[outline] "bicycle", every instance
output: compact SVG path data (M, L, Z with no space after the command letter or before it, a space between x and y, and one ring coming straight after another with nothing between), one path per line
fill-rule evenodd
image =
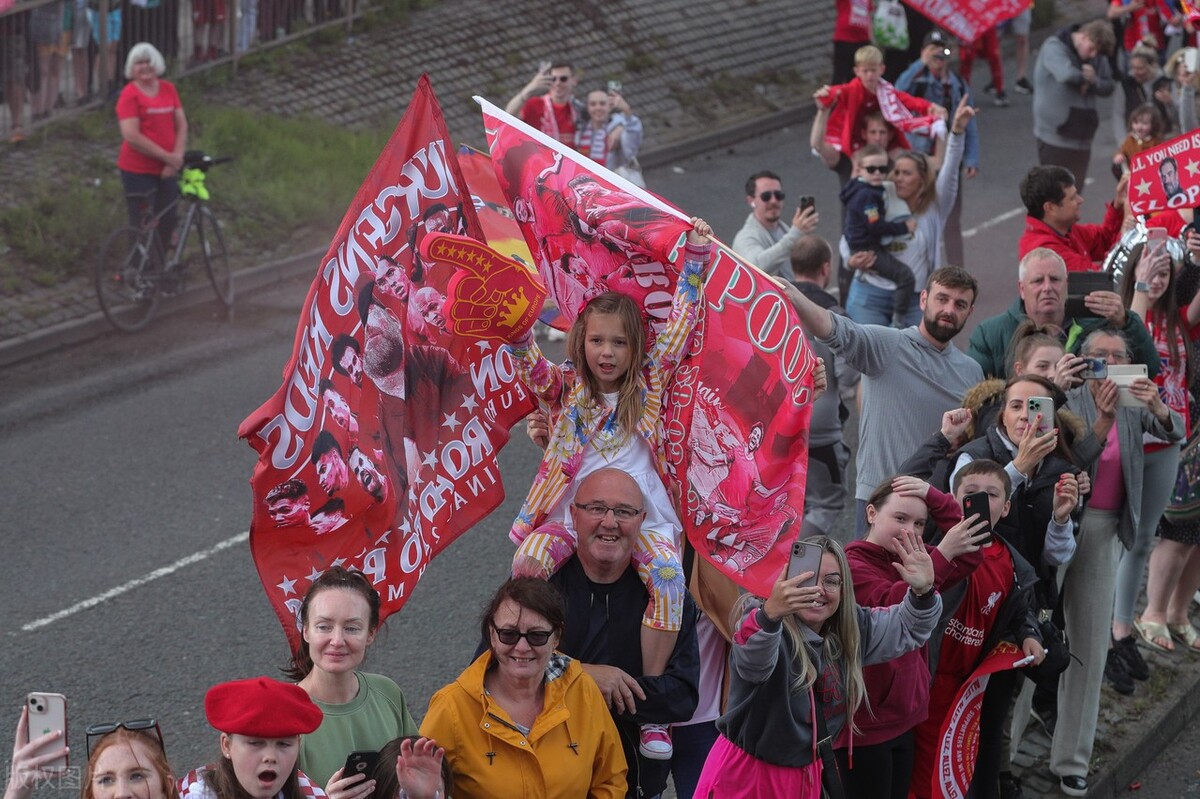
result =
M138 332L149 322L162 295L180 293L185 289L188 267L188 245L194 228L198 239L200 255L217 298L227 309L232 308L234 297L233 280L220 224L206 202L210 196L204 182L207 171L217 164L229 162L232 158L213 158L199 151L188 151L180 174L180 194L169 206L155 214L153 210L154 191L128 196L145 204L141 226L126 226L112 233L104 244L94 272L96 291L102 311L112 325L123 332ZM164 257L164 247L159 232L161 218L185 200L188 206L177 228L177 236L170 246L170 258Z

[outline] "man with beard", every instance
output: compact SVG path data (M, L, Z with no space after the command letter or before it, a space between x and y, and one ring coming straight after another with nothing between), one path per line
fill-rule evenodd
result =
M1121 297L1112 291L1093 291L1084 298L1084 303L1093 316L1075 318L1066 318L1067 266L1061 255L1047 248L1035 248L1021 259L1018 271L1018 297L1006 311L981 322L971 335L968 354L977 361L987 376L1003 379L1010 377L1009 351L1013 336L1019 325L1028 319L1062 341L1066 350L1071 351L1094 330L1106 325L1118 328L1131 343L1133 363L1146 363L1150 378L1158 372L1160 359L1152 337L1138 315L1126 309ZM1056 382L1066 390L1081 381L1077 376L1084 366L1083 359L1071 356L1060 362Z
M973 309L978 287L976 279L962 267L947 266L933 272L920 296L921 323L903 330L874 325L861 325L819 306L790 284L785 288L805 330L862 373L862 386L856 492L856 536L866 533L865 502L881 481L892 476L930 433L940 428L943 412L959 407L964 393L984 377L978 364L951 343L962 329Z

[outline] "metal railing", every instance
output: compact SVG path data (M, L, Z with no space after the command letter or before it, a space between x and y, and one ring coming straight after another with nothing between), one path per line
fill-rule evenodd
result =
M113 102L125 83L124 64L128 48L147 40L161 51L167 63L167 77L171 79L222 64L234 63L256 49L277 46L335 26L344 26L347 36L371 0L17 0L12 8L0 14L0 91L5 97L0 106L0 142L15 142L52 120L80 109Z

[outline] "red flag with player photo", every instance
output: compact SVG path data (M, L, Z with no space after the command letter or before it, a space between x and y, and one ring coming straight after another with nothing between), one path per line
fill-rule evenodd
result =
M904 0L905 3L963 41L973 43L989 29L1018 15L1031 5L1032 0Z
M1181 135L1154 148L1134 155L1130 166L1131 172L1128 185L1128 201L1134 214L1152 214L1171 209L1195 207L1200 199L1200 132L1193 131Z
M1001 641L975 670L960 689L951 708L941 726L940 743L933 772L932 796L941 799L961 799L966 796L974 774L979 745L979 729L983 697L991 675L997 672L1014 668L1014 663L1025 656L1013 643Z
M814 360L794 310L773 281L726 249L716 249L706 283L701 321L669 391L663 420L671 491L690 544L722 572L747 589L765 596L786 564L791 542L797 537L803 507ZM678 250L690 218L657 196L634 185L477 97L483 107L485 126L497 177L552 297L572 322L589 299L609 289L627 294L642 305L652 330L668 316L679 271Z
M482 240L482 232L428 77L422 75L408 109L351 204L317 272L302 308L292 355L277 393L243 421L237 433L260 453L251 481L254 501L249 543L261 581L293 647L299 643L296 613L307 588L331 565L361 569L382 596L381 618L402 608L430 560L503 500L496 454L509 437L508 429L533 408L532 398L513 378L508 354L489 341L452 335L446 296L455 268L421 258L421 243L434 232L452 232Z

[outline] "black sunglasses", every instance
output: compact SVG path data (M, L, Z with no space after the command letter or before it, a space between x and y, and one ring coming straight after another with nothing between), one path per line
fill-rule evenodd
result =
M492 627L499 641L508 646L514 646L524 637L532 648L546 645L553 633L552 631L537 630L528 631L523 633L516 629L498 628L493 622Z
M861 168L866 172L872 174L886 174L890 170L888 166L865 165Z
M759 197L762 202L768 202L773 198L778 201L783 201L786 195L783 191L779 190L772 191L765 191L760 193Z
M100 723L91 725L85 728L87 754L90 760L93 738L99 738L114 732L120 728L135 732L147 732L152 730L156 738L160 748L165 753L165 748L159 723L154 719L139 719L129 721Z
M571 79L571 75L559 75L557 76L552 76L552 81L557 82L567 82Z

